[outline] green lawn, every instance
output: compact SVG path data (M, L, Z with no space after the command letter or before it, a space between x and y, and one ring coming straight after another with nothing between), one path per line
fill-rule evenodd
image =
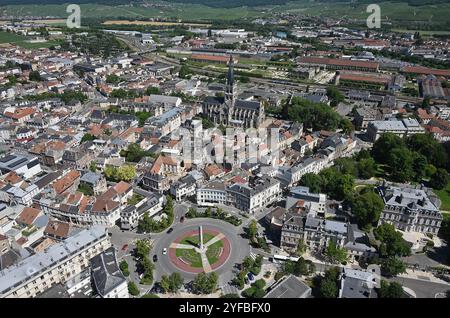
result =
M223 245L222 241L218 241L213 244L209 246L206 252L206 255L210 264L212 264L216 263L219 259L221 250L223 246Z
M202 267L202 263L200 254L198 253L193 249L177 249L176 252L176 256L183 259L185 261L195 268L200 268Z
M193 249L180 249L182 248L176 250L176 256L180 258L189 263L192 267L197 268L202 268L202 263L200 254ZM209 246L206 252L206 255L210 264L213 264L218 261L223 244L222 241L218 241L213 244ZM198 235L185 238L179 244L194 245L198 245L199 239ZM204 236L204 243L210 241L214 236L208 233L204 233L203 238Z
M184 238L179 244L192 245L198 246L199 242L199 236L197 235L193 236L192 236ZM207 233L203 233L203 243L205 243L212 239L214 236L211 234Z
M29 38L13 33L6 32L0 31L0 44L5 43L15 44L24 48L29 49L46 48L57 44L57 42L55 41L49 41L41 43L34 43L26 42L30 39Z
M435 190L436 195L437 194L441 201L441 206L440 208L441 210L450 211L450 181L445 188L439 191Z

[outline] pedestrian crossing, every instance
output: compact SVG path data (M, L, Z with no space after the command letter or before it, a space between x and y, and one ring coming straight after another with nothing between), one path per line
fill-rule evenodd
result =
M232 285L228 284L221 286L221 290L223 295L228 294L240 294L240 292L238 288Z

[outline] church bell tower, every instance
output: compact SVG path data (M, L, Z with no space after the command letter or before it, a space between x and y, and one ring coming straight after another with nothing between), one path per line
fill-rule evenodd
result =
M236 97L236 90L234 78L234 62L233 57L231 54L230 57L228 65L228 69L226 85L225 96L225 101L230 101L232 105L233 104Z

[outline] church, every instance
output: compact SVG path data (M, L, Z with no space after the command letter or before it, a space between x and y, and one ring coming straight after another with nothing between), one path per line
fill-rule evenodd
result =
M228 71L224 96L210 96L206 97L203 103L202 111L204 116L209 119L217 125L221 124L226 127L253 128L259 128L265 118L264 107L260 101L253 101L237 99L237 94L236 83L234 77L234 62L231 54L228 66Z

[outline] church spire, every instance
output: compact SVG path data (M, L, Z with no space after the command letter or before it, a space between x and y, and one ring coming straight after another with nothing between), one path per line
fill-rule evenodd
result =
M234 62L233 57L230 53L230 57L228 65L228 71L226 84L225 99L233 101L235 98L235 90L234 71Z
M227 83L227 85L234 85L234 62L233 57L230 53L230 57L228 65Z

